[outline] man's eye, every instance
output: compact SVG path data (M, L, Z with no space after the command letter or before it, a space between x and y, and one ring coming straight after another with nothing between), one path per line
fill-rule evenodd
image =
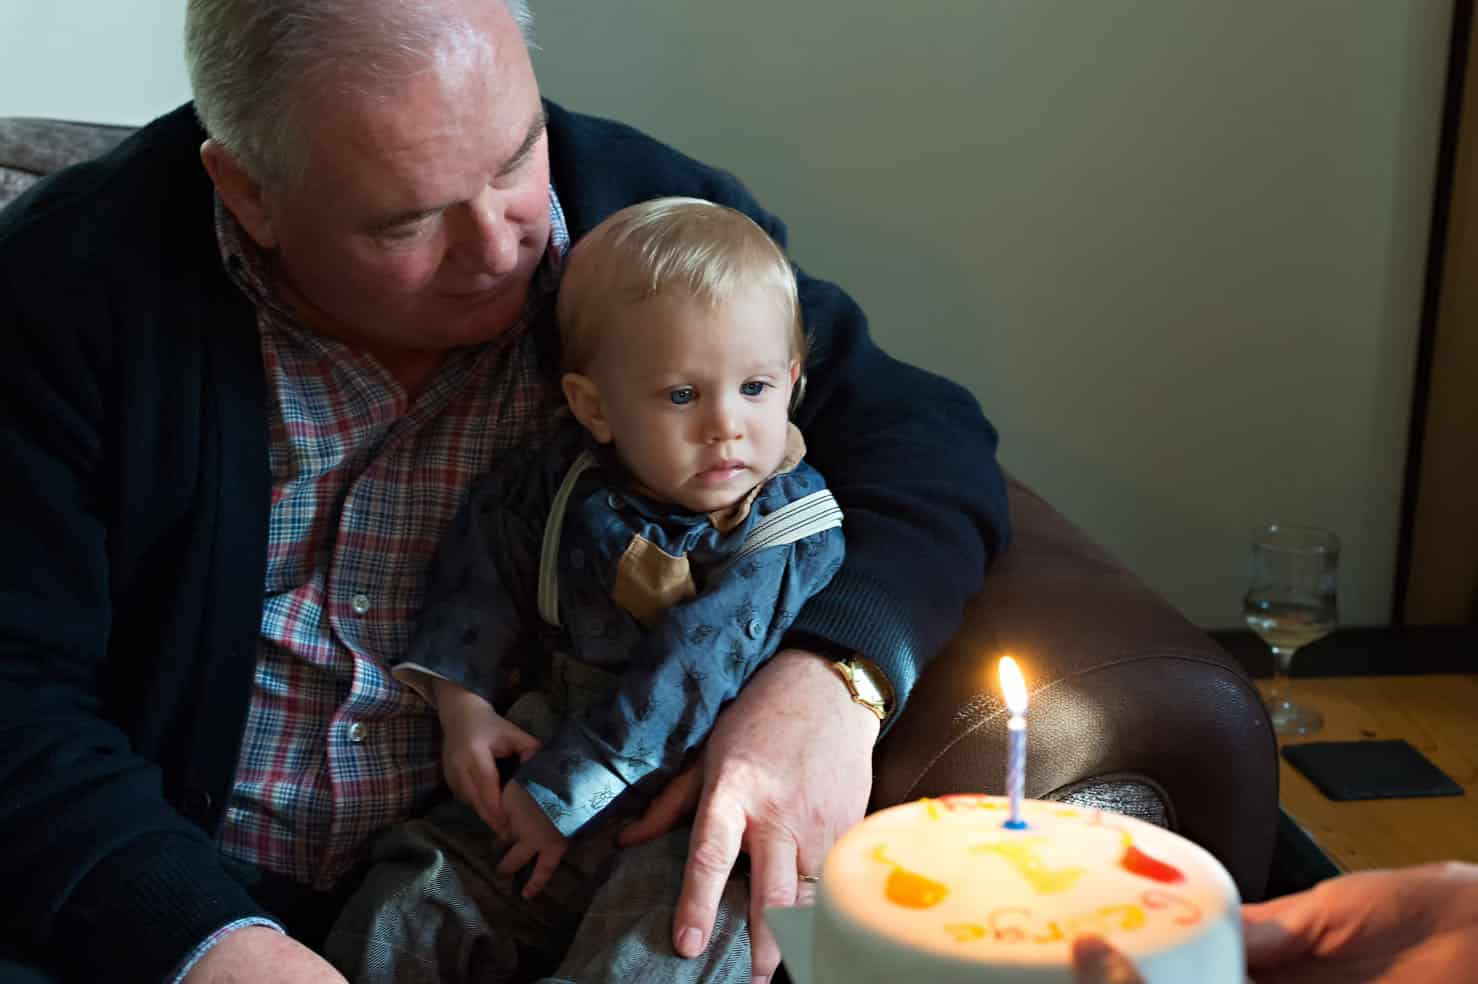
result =
M378 233L378 238L387 241L406 241L414 239L423 234L430 226L430 215L422 216L381 229Z
M678 405L684 405L689 403L695 398L696 394L692 387L681 387L670 391L669 398L672 403Z
M741 384L741 394L748 397L759 397L770 384L763 381L747 381Z

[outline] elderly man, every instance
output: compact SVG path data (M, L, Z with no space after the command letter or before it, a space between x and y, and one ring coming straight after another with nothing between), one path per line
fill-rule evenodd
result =
M541 102L522 36L528 14L517 0L190 0L187 46L196 101L145 128L107 157L47 180L0 216L0 452L9 511L0 588L0 710L5 949L21 962L85 980L338 981L312 949L373 833L424 809L441 787L434 713L387 674L384 661L405 646L431 552L474 478L511 445L539 434L551 415L549 306L564 245L616 209L660 194L706 197L746 211L783 243L785 229L736 182L629 129ZM836 286L801 276L801 294L814 351L809 390L795 417L847 516L848 561L831 586L799 613L790 642L724 712L693 768L674 779L625 840L647 842L692 814L691 844L661 915L667 959L699 957L717 930L750 922L755 979L771 975L779 955L760 918L764 905L791 903L837 833L861 816L868 798L871 747L949 633L1007 530L994 433L962 389L889 359L870 342L861 311ZM749 857L748 883L730 874L741 851Z

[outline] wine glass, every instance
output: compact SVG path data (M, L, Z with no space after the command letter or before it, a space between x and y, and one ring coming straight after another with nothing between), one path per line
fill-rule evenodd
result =
M1302 735L1321 729L1324 717L1316 710L1291 700L1289 673L1292 656L1298 649L1331 633L1337 621L1337 577L1340 542L1333 532L1318 527L1271 524L1254 529L1249 560L1249 583L1244 602L1244 622L1270 646L1275 658L1274 678L1266 702L1276 732L1281 735Z

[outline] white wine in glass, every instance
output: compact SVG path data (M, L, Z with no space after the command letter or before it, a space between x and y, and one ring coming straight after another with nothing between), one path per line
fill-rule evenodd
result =
M1249 566L1249 584L1243 607L1245 623L1269 645L1275 657L1274 681L1266 703L1276 732L1285 735L1307 734L1323 727L1322 714L1292 699L1289 672L1294 652L1332 632L1337 622L1337 577L1340 546L1337 536L1321 528L1271 524L1254 531Z

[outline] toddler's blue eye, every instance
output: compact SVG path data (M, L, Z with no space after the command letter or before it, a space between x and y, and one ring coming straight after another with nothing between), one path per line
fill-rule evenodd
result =
M672 403L678 405L684 405L690 403L696 395L692 387L681 387L670 392L669 397Z
M748 397L756 397L762 394L768 384L762 381L747 381L741 385L741 393Z

